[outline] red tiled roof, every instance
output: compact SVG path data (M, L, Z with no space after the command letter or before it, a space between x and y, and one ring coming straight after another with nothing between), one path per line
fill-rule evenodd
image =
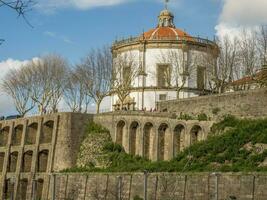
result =
M144 33L144 35L143 35L146 40L161 39L180 39L193 40L193 39L190 35L183 31L182 30L170 27L157 27L159 28L152 29Z
M234 86L246 84L251 84L256 81L259 80L267 79L267 69L262 69L253 76L248 76L238 80L232 82L229 84Z

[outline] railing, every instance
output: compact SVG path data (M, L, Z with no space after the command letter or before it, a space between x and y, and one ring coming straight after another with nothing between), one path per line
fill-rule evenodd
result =
M164 41L173 40L183 42L194 42L204 44L212 45L216 45L216 43L208 39L204 39L199 37L183 36L184 37L176 36L168 36L164 37L154 36L153 37L148 39L141 36L137 37L132 37L125 39L117 40L112 44L115 45L122 45L137 42L146 40L149 41Z

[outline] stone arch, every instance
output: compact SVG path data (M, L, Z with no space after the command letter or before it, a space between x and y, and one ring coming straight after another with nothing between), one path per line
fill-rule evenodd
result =
M25 152L23 155L22 166L21 171L24 172L31 172L32 159L33 155L33 151L30 150L30 151Z
M40 144L47 143L51 143L52 141L53 131L54 125L54 121L51 120L46 122L43 125L43 127L41 133L40 140Z
M11 172L16 172L16 168L18 159L18 152L13 152L9 155L8 166L8 170L6 171Z
M2 152L0 154L0 172L4 171L3 170L3 168L4 162L5 154L6 153Z
M121 145L124 146L125 142L125 138L127 130L126 126L126 122L123 120L121 120L117 123L116 128L116 143Z
M195 125L191 128L190 133L190 138L191 138L190 142L191 140L190 144L193 144L197 142L202 140L203 130L201 126L199 125Z
M39 152L38 155L37 170L37 172L46 172L47 170L48 159L49 151L47 150L43 150Z
M140 130L140 123L136 121L133 121L130 126L129 134L130 146L130 154L135 155L139 154L138 153L138 147L140 146L139 144L140 138L139 134L140 136L139 128Z
M158 129L158 160L166 160L170 159L169 155L170 151L171 140L170 127L167 123L161 123Z
M10 179L6 179L5 181L4 188L4 198L7 199L12 199L14 198L15 188L15 181L9 178Z
M43 191L44 180L42 179L38 179L36 183L36 199L42 199L42 195Z
M15 146L17 146L21 145L22 136L23 130L23 125L19 125L15 127L14 130L13 134L12 135L12 139L11 144Z
M185 135L185 126L182 124L177 124L175 127L173 133L174 131L173 140L173 147L174 157L182 150L184 149Z
M17 195L17 199L24 200L28 199L27 198L27 191L28 183L28 179L24 178L26 179L23 179L19 180L18 191Z
M10 127L9 126L2 128L0 131L0 146L6 146L8 142L8 138L10 130Z
M33 123L28 126L25 138L25 144L27 145L31 145L36 143L36 139L38 127L38 123L34 122L36 123Z
M145 123L143 130L143 156L148 159L152 159L153 155L152 156L153 148L153 139L155 136L154 125L150 122L146 122L148 123Z

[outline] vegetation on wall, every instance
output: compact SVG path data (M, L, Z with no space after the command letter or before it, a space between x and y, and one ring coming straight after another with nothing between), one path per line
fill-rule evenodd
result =
M142 172L146 170L150 172L192 172L215 171L225 172L252 171L267 171L266 163L267 153L267 119L259 119L255 120L243 119L242 120L231 116L226 116L221 122L214 124L209 138L205 141L199 142L189 147L179 154L172 161L166 161L152 162L139 156L133 156L125 153L125 152L121 146L110 142L104 144L103 149L107 155L109 166L105 168L90 167L67 169L66 172L79 172L83 171L90 172L132 172L137 171Z

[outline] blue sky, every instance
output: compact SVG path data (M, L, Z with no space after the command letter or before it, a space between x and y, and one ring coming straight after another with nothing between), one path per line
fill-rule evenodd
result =
M116 38L120 38L139 35L144 30L148 30L155 27L157 23L157 17L159 13L164 7L163 1L151 0L143 0L129 1L129 0L121 4L117 4L112 6L86 7L79 8L72 5L68 6L57 3L54 9L45 6L35 9L27 14L27 18L34 27L32 28L26 24L22 18L18 18L15 13L6 8L0 8L0 38L4 38L6 41L0 48L0 61L10 58L18 60L24 60L39 56L48 53L57 53L63 55L72 63L78 62L91 48L99 47L106 44L111 44ZM212 38L216 33L214 28L218 22L219 15L222 8L222 4L220 0L174 0L169 9L175 14L175 23L177 27L184 29L189 33L193 35Z
M33 58L37 57L50 53L56 53L61 55L68 59L71 64L79 62L81 58L85 56L90 49L100 47L104 45L111 44L116 39L140 35L143 31L147 31L157 25L157 17L159 13L164 7L164 0L36 0L37 4L35 8L27 14L27 18L34 28L29 27L22 18L18 18L16 14L8 8L0 7L0 37L6 40L4 44L0 45L0 85L1 80L9 69L14 68L18 68ZM227 34L231 36L238 36L243 27L253 28L257 25L263 24L267 24L267 0L170 0L170 10L174 13L176 28L185 29L190 35L213 39L214 35L221 37ZM15 113L15 110L11 100L7 95L0 91L0 115Z

